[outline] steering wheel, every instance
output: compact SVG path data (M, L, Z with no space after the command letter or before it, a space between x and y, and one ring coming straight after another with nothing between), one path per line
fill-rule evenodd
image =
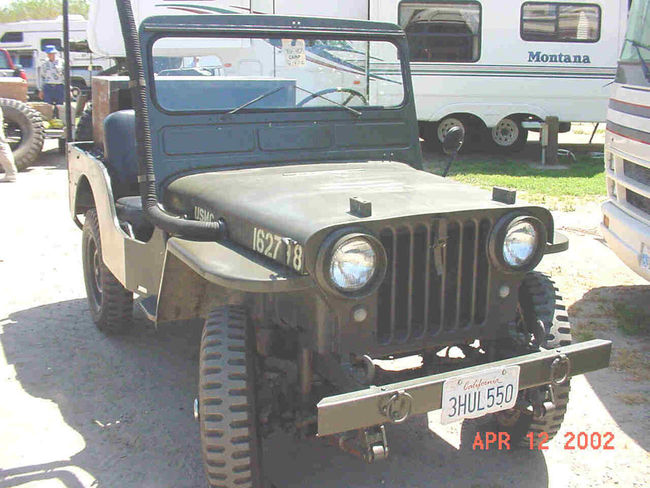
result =
M347 93L350 95L342 103L342 105L347 105L353 98L358 97L362 101L363 105L368 105L368 102L364 95L358 91L350 88L338 87L321 90L312 94L311 94L302 100L296 105L300 107L304 105L313 99L318 98L330 93Z

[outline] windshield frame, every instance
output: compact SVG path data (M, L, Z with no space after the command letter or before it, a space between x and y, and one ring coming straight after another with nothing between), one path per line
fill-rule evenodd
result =
M244 108L233 114L229 114L233 107L228 109L180 110L171 110L162 106L159 102L156 93L156 85L153 68L154 64L153 47L158 39L175 37L184 38L222 38L241 39L245 38L256 39L297 39L384 42L388 42L395 46L399 62L402 80L403 94L401 103L389 106L370 105L353 108L362 112L382 110L395 111L403 110L413 98L412 87L410 81L410 66L408 60L408 48L403 31L397 32L378 32L369 34L361 31L350 31L344 30L332 32L311 30L266 30L262 28L252 29L213 28L197 29L191 27L184 29L156 29L156 33L149 38L146 44L141 47L145 51L146 67L146 73L150 101L157 110L168 115L200 115L216 114L233 117L237 114L258 113L299 113L322 112L346 113L353 116L351 112L334 104L330 107L325 105L314 106L267 108Z

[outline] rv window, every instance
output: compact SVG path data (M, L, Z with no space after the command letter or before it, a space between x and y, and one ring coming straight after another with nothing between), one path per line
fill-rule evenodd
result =
M476 62L480 56L481 10L480 4L476 2L455 2L400 3L399 8L399 24L405 31L408 39L412 62Z
M591 4L547 3L538 3L526 3L522 6L521 15L521 36L523 40L530 41L553 42L597 42L600 38L601 11L599 5Z
M23 42L23 33L21 32L5 32L0 39L0 42Z
M62 51L62 43L61 39L55 38L43 38L40 42L41 51L43 51L46 45L54 45L58 51Z
M0 69L9 69L11 68L8 57L6 54L2 53L0 53Z

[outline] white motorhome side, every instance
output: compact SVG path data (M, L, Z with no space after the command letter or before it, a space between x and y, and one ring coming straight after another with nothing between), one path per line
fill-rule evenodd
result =
M409 37L411 64L418 116L427 138L441 140L453 125L463 125L466 131L489 129L488 136L500 148L513 149L525 143L527 132L520 123L527 119L542 120L549 116L557 116L561 122L603 122L606 118L607 104L625 31L628 7L628 0L513 1L493 0L422 0L354 0L324 4L316 1L251 0L251 10L259 13L302 14L364 18L400 23Z
M462 125L467 133L482 133L488 128L487 135L499 148L514 149L525 143L527 132L522 126L524 120L542 120L549 116L557 116L565 129L570 122L601 122L606 120L607 103L625 30L628 0L513 1L493 0L355 0L324 2L312 0L215 0L181 3L170 0L134 0L134 12L139 21L150 15L236 13L283 14L361 18L399 23L407 32L411 49L411 62L418 117L425 136L432 141L440 140L453 125ZM89 42L94 52L115 56L124 55L121 40L108 26L116 25L117 17L113 3L94 1L90 8Z
M609 105L605 147L605 164L608 199L602 206L603 220L600 229L609 246L623 262L645 279L650 280L650 0L635 0L631 8L627 38L622 52L617 75Z

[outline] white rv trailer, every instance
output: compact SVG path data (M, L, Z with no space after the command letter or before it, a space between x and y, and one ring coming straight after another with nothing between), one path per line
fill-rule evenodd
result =
M605 164L608 198L602 206L603 218L601 231L610 248L632 269L645 279L650 280L650 0L634 0L631 7L627 37L622 51L617 75L609 105L605 145Z
M601 122L606 120L607 104L626 25L628 0L572 0L568 1L488 0L341 0L326 2L311 0L134 0L135 16L140 20L150 15L236 13L243 12L361 18L399 23L405 30L409 39L411 63L418 116L424 136L431 141L441 140L448 129L460 124L470 136L486 133L498 148L511 149L520 148L527 139L527 130L521 126L524 120L543 120L549 116L557 116L566 131L570 122ZM120 38L104 26L113 25L107 18L117 19L113 2L93 2L90 12L89 41L95 51L110 56L124 55Z
M44 20L32 20L0 24L0 47L8 50L12 57L15 64L20 64L27 74L29 90L33 94L38 88L39 67L47 58L43 51L45 45L54 45L61 52L63 40L62 17L54 19ZM108 68L113 64L110 58L92 55L92 53L71 51L70 55L71 81L73 96L82 88L90 85L91 73L96 73ZM69 20L69 37L71 42L86 41L87 21L82 15L70 15Z

